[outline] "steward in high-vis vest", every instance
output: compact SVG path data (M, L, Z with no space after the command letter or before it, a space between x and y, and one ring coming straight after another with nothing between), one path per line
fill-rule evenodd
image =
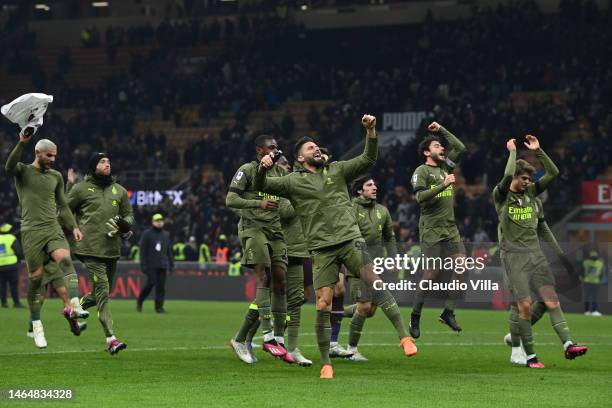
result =
M238 251L232 258L232 262L229 262L228 271L228 276L236 277L241 275L241 262L242 254Z
M583 261L583 274L582 279L583 283L584 299L585 315L598 316L602 316L598 309L599 286L604 282L605 273L606 269L603 260L599 255L597 251L594 250L589 253L589 257Z
M199 254L198 263L203 264L211 262L211 258L209 246L205 243L202 243L199 248Z
M183 242L178 242L174 244L172 248L175 262L176 261L184 261L186 260L185 251L186 244Z
M8 307L6 290L8 285L13 301L14 308L21 308L24 306L20 303L18 290L19 266L19 259L23 257L20 244L15 235L11 234L12 225L5 223L0 226L0 296L2 307L4 308Z
M131 246L130 253L130 260L134 261L135 262L139 262L140 260L140 249L139 245L135 244Z
M114 355L128 346L116 339L113 333L113 322L109 306L110 292L120 255L121 239L128 239L132 236L131 226L135 223L130 200L126 189L117 183L111 172L110 158L105 153L94 153L88 162L87 175L84 180L74 185L74 172L70 174L68 189L68 203L71 210L76 216L77 223L83 232L84 238L75 244L74 252L79 260L85 265L93 286L93 293L89 293L81 299L81 305L86 309L97 305L98 315L107 340L107 351Z

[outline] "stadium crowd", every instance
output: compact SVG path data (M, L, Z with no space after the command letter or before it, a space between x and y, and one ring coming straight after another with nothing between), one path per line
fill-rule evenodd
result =
M240 18L238 24L168 24L120 30L110 27L99 42L85 46L106 46L109 65L114 63L117 47L134 46L128 71L105 79L96 89L73 87L65 77L73 68L73 51L67 48L58 59L56 73L44 73L34 54L23 51L36 48L35 39L18 24L5 24L4 29L16 42L2 41L0 61L10 72L29 73L36 88L56 96L38 135L59 141L58 169L81 168L92 151L107 151L116 170L186 167L191 170L185 203L180 208L164 207L173 237L180 241L194 235L199 242L214 243L221 234L228 235L232 251L238 250L235 215L224 206L227 185L236 168L254 157L253 137L263 132L276 136L282 149L289 152L296 137L293 112L285 111L279 124L271 118L262 124L251 121L252 111L280 109L287 100L329 100L334 102L324 107L313 105L307 116L309 132L338 159L360 139L359 116L365 112L381 116L383 112L423 111L458 135L468 146L460 166L467 185L484 184L485 188L476 195L458 191L455 211L463 238L470 241L495 240L496 218L490 192L503 172L505 157L504 140L530 133L536 134L561 170L561 179L550 188L548 208L564 208L576 202L580 181L597 177L608 165L612 116L607 108L612 101L611 12L598 10L593 1L563 0L558 14L543 14L533 1L523 0L494 8L475 9L470 18L454 21L440 21L429 15L423 24L363 31L343 30L312 32L274 13ZM413 143L388 147L374 169L382 203L388 206L396 223L398 237L405 242L416 239L418 208L409 186L409 176L421 162L415 146L426 132L424 120ZM135 121L152 119L158 107L162 117L178 126L207 126L223 112L232 111L234 118L217 134L204 133L182 154L176 149L171 136L149 130L136 131ZM17 224L16 193L5 173L0 188L0 218ZM4 161L16 140L16 128L5 119L0 126L1 157ZM211 45L211 56L195 62L179 57L188 55L189 47ZM135 210L139 225L145 226L156 209L140 208ZM185 123L183 110L197 105L198 118ZM73 114L66 117L54 113L54 109L69 109ZM512 99L518 93L532 93L522 99Z

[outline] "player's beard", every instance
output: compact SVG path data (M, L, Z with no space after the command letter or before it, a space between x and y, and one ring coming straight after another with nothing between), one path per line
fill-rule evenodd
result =
M318 159L317 159L313 157L309 157L305 159L306 163L317 168L321 168L324 167L325 163L325 162L322 158Z
M42 169L44 170L48 170L52 168L54 163L50 161L45 160L41 160L40 163Z
M438 153L431 153L431 157L437 164L441 164L446 162L446 157L442 158L440 157Z

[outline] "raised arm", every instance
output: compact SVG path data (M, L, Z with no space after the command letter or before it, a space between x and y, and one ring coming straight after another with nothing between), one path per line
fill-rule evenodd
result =
M509 152L508 158L504 172L503 178L499 182L494 190L494 198L496 201L500 201L508 194L510 186L516 170L516 139L511 139L507 141L506 146Z
M26 143L20 140L11 152L8 157L5 166L6 172L14 176L18 176L21 173L23 165L20 161L23 151L24 147Z
M538 139L534 136L530 135L526 135L527 142L524 143L529 149L535 151L536 156L544 168L545 173L534 185L536 195L541 194L559 174L559 169L545 152L541 148Z
M273 165L272 160L269 156L264 156L254 178L254 188L259 191L287 198L290 198L289 179L290 175L286 175L278 177L267 177L267 169Z
M362 124L366 129L366 140L364 150L362 154L350 160L338 162L338 165L342 166L342 172L347 183L351 182L361 175L367 172L376 162L378 150L378 140L376 130L376 117L369 115L364 115L362 119Z
M447 140L448 144L448 150L447 157L454 162L458 162L460 160L461 156L465 150L465 145L453 134L444 127L440 125L438 130L441 135Z

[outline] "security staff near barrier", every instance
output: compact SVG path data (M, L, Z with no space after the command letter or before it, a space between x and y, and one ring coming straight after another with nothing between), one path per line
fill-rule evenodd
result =
M0 226L0 296L2 307L6 308L8 307L6 290L8 285L13 301L14 308L23 308L24 306L20 303L18 290L19 274L19 259L23 257L20 244L15 235L11 234L12 228L12 224L5 223Z
M164 224L164 218L162 214L157 213L152 216L152 227L148 229L143 233L139 243L140 251L140 260L141 270L147 277L147 283L142 289L140 295L137 300L137 311L141 313L143 303L155 286L155 309L157 313L166 313L164 306L166 277L169 270L171 272L174 268L174 264L172 248L169 233L163 230Z
M583 273L582 280L583 284L585 315L592 316L602 316L601 312L598 309L599 287L607 282L606 268L603 260L595 249L589 252L589 257L583 261Z

